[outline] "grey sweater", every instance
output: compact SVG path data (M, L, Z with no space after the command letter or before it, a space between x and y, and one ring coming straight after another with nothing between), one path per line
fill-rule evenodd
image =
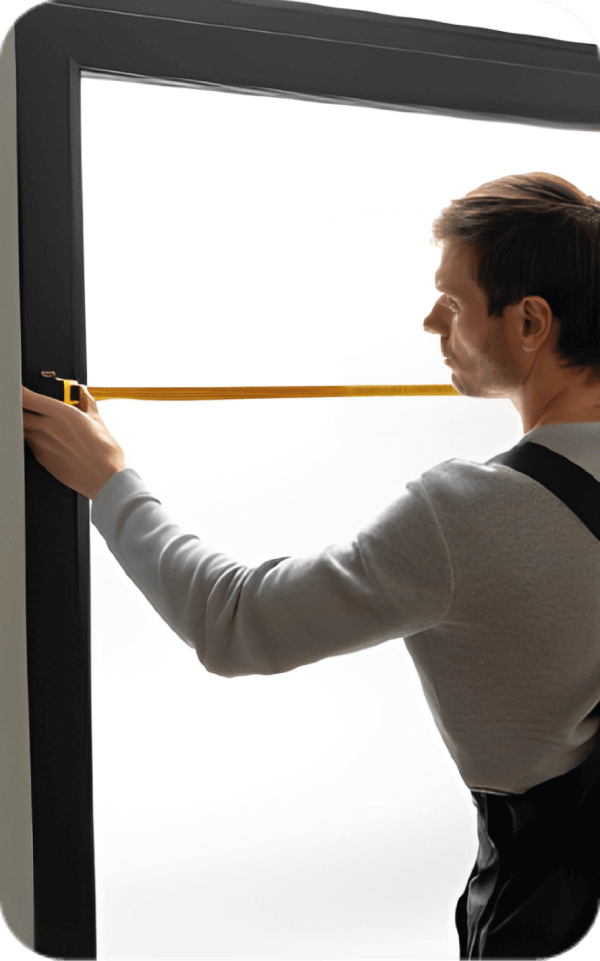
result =
M193 649L208 672L228 677L286 672L328 657L349 653L404 637L439 732L469 789L499 793L519 793L575 767L591 752L600 717L592 712L600 700L600 543L562 502L534 480L510 468L454 458L436 465L405 485L403 494L348 543L328 546L313 556L275 558L249 569L178 527L135 470L128 468L112 476L92 502L91 520L126 573L172 630ZM523 436L566 456L600 480L600 422L548 425Z

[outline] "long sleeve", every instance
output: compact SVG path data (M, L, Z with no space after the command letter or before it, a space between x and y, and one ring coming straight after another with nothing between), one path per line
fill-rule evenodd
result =
M452 599L452 572L445 541L425 491L417 480L406 486L410 489L346 545L329 545L314 556L273 558L251 569L206 545L199 537L178 528L135 470L128 468L112 476L93 501L91 519L124 571L174 632L195 651L208 672L226 676L281 673L332 656L353 652L432 627L441 620Z
M227 677L287 672L302 665L402 638L416 669L433 719L466 784L473 790L518 793L570 770L589 754L598 729L597 706L600 700L600 551L598 541L565 504L537 481L504 465L451 458L408 482L399 497L346 544L330 545L312 556L267 559L253 569L243 565L177 526L134 469L116 472L92 501L92 521L121 567L175 634L194 650L207 671ZM573 459L600 481L600 423L544 425L525 436ZM202 533L203 504L197 503L198 530Z

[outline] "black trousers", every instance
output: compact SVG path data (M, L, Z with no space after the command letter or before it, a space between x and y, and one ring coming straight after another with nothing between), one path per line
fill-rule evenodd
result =
M523 794L501 795L471 791L478 813L478 856L463 893L457 903L455 921L459 936L461 959L524 959L553 957L575 946L592 927L598 911L600 896L600 731L592 753L578 766L565 774L542 782Z

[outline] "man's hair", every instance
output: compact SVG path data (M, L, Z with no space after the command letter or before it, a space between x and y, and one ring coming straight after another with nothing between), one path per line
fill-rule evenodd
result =
M501 317L505 307L519 303L526 295L539 296L547 301L560 326L556 349L563 361L561 367L588 369L588 382L600 379L600 202L564 179L548 173L536 172L503 177L484 184L447 206L433 223L433 241L435 245L458 241L470 245L478 259L477 283L488 299L488 316Z

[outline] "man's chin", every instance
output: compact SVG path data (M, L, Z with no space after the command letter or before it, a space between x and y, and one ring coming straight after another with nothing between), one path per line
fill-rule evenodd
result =
M451 376L452 380L452 384L459 394L469 397L482 397L480 391L471 388L468 383L465 383L460 376L453 369Z

